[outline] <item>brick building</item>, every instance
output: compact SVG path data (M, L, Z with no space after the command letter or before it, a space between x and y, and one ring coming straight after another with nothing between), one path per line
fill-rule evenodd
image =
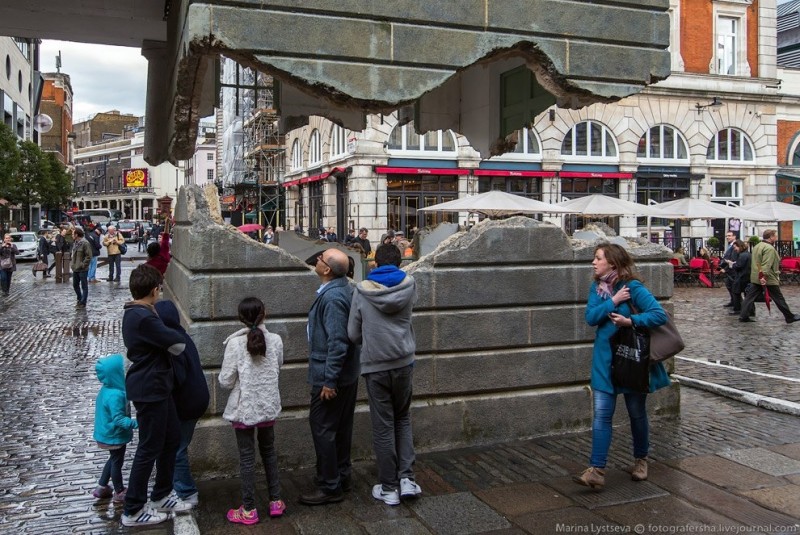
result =
M40 146L44 151L56 153L60 161L66 165L71 165L70 148L71 140L69 136L73 130L73 94L69 75L58 72L59 73L43 73L44 83L40 107L41 112L49 116L53 122L53 128L48 132L40 134L41 140Z
M574 111L553 105L531 117L531 127L516 132L517 144L506 155L482 159L465 137L445 130L416 134L407 114L371 115L363 132L350 132L318 116L286 135L286 223L289 229L299 224L313 234L320 224L336 227L340 236L350 227L367 227L373 240L390 227L407 232L452 215L416 213L418 208L491 189L500 189L550 202L598 192L630 200L662 202L688 196L737 205L776 199L778 162L778 107L793 98L779 80L776 63L776 0L669 0L671 76L634 95L610 104L596 104ZM492 62L485 73L469 81L494 98L494 116L502 118L523 114L549 97L530 74L522 58ZM761 232L758 223L733 220L656 222L653 231L670 245L693 238L722 237L729 227L743 237ZM645 222L630 216L607 220L624 235L646 235ZM550 218L571 230L583 224L579 217ZM459 214L458 221L465 222L468 214Z
M139 123L139 117L131 114L122 114L117 110L111 110L111 111L98 113L89 118L74 124L74 131L76 135L75 142L76 148L82 148L91 146L102 142L106 142L115 139L121 139L126 128L131 128L136 127Z

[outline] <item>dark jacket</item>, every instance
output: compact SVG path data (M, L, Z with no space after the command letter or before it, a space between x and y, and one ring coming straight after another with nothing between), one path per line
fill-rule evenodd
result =
M92 231L85 236L90 245L92 249L92 257L99 257L101 254L101 249L102 245L101 236Z
M50 244L47 239L43 234L39 239L38 244L37 250L37 254L45 258L50 254Z
M357 347L348 339L347 328L353 289L347 278L341 277L331 281L320 291L310 309L308 318L309 360L308 383L315 387L325 386L330 388L353 385L358 379L360 367Z
M192 339L181 325L178 311L174 303L168 300L163 300L156 303L155 307L158 314L166 326L182 333L186 344L185 350L173 358L173 368L175 376L175 388L173 395L179 420L198 420L207 410L210 397L207 383L205 378L197 349Z
M359 237L356 237L352 243L356 243L360 244L364 251L365 255L369 255L371 251L371 245L369 240L367 239L363 239Z
M184 335L178 331L167 327L152 308L144 305L132 302L125 304L122 325L123 340L127 350L127 357L132 363L126 375L126 387L128 399L135 402L151 402L160 401L171 395L174 387L173 356L183 352L186 345Z
M92 256L92 249L90 243L85 238L81 238L74 242L72 253L70 267L73 272L79 272L88 271Z
M57 252L69 253L71 249L71 241L68 241L65 236L58 234L55 239L56 246Z
M19 254L18 249L14 243L11 243L9 247L7 247L0 241L0 259L7 258L11 258L12 267L9 269L5 269L5 271L16 271L16 255Z
M732 290L737 293L741 293L745 291L745 289L750 281L751 262L750 253L749 251L742 251L738 256L736 262L733 266L731 271L734 273L734 281L732 286Z
M728 246L723 255L722 260L721 268L725 270L726 277L732 280L736 278L736 271L725 261L730 260L735 263L738 258L739 254L735 250L733 246Z

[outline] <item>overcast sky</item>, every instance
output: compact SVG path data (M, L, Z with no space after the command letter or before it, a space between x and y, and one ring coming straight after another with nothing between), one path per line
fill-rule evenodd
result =
M45 40L41 46L41 72L56 72L56 55L61 51L62 63L61 72L69 75L73 93L73 121L77 122L99 112L109 111L114 109L139 116L144 115L145 109L147 70L147 63L138 48L134 48Z

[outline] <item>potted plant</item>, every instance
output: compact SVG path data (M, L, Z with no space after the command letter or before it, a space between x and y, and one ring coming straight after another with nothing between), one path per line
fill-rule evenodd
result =
M751 249L762 240L757 236L752 236L748 238L748 244Z

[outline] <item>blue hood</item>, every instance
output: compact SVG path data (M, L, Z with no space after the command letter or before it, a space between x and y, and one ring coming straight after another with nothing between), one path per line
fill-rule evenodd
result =
M97 361L95 368L98 380L106 387L125 391L125 373L123 363L123 355L119 354L112 354Z
M388 288L396 286L401 283L406 276L406 273L393 265L384 265L373 270L368 274L367 279L382 285Z

